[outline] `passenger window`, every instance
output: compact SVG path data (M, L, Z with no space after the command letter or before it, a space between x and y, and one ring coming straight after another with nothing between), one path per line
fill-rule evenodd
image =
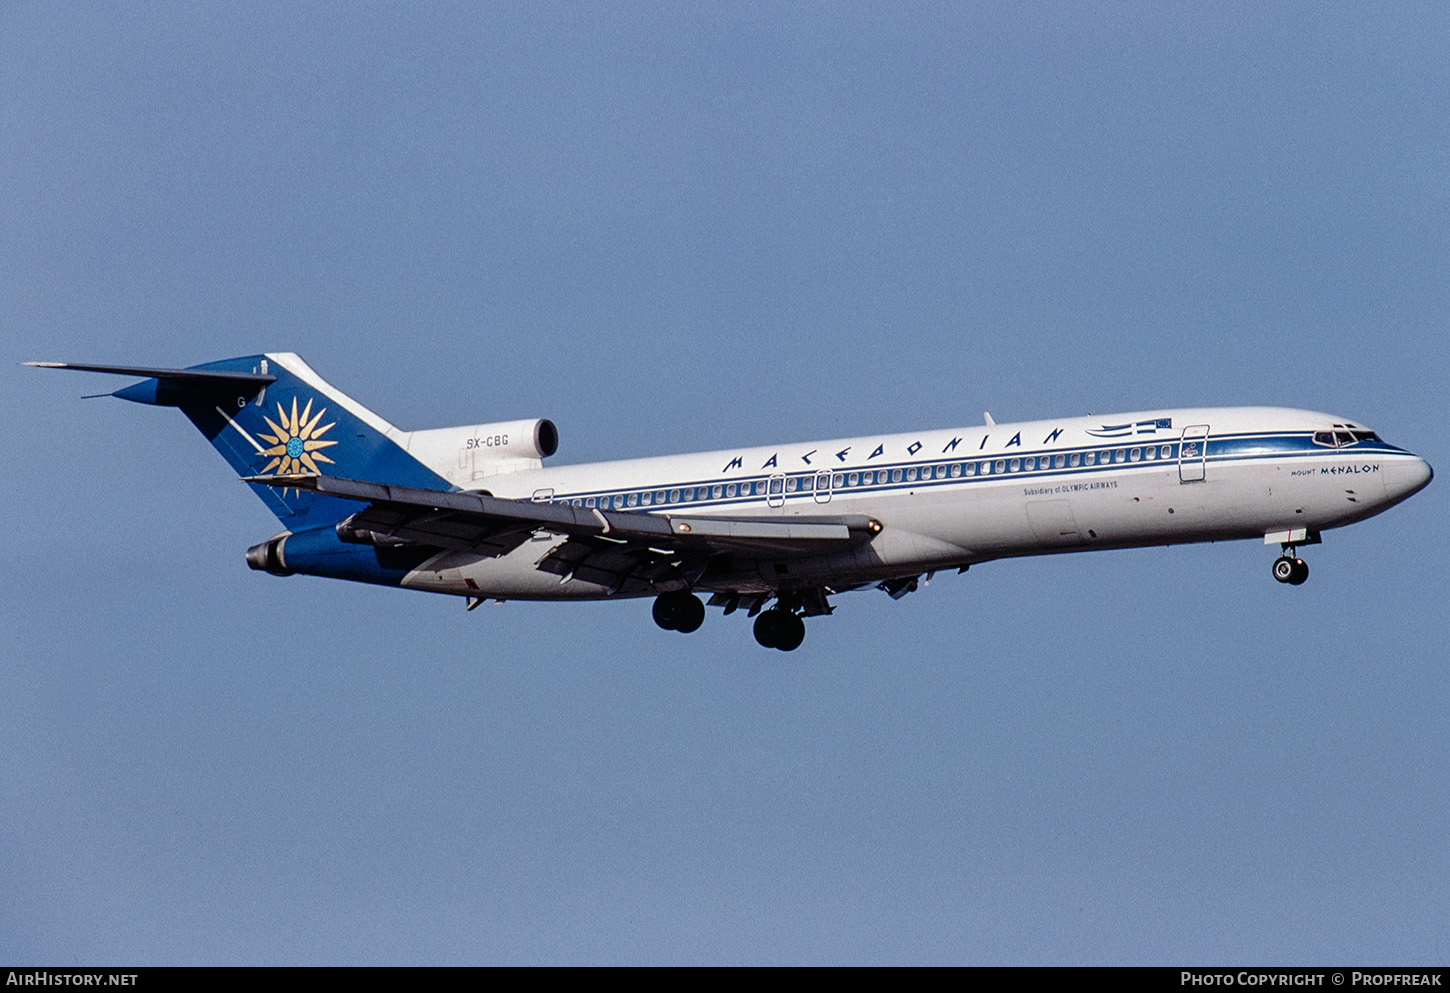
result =
M1014 458L1008 462L1008 472L1017 472L1020 468L1020 459Z
M905 477L907 481L915 481L917 477L917 470L914 466L906 470Z
M953 478L958 478L962 473L962 464L953 464L950 469L950 476Z
M860 474L856 472L851 472L847 478L847 485L850 487L854 487L858 485L860 481Z
M716 499L723 497L723 486L719 485L715 485L711 490L711 496Z
M833 488L839 488L843 486L845 477L844 474L835 474L832 479L832 484Z
M1068 458L1068 465L1071 467L1077 467L1080 463L1080 455L1077 453L1073 453Z
M997 460L992 464L993 468L993 472L999 474L1005 472L1006 468L1006 462L1003 460Z

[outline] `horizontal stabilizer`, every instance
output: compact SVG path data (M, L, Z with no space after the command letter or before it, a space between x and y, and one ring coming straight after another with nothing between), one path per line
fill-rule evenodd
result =
M195 369L171 369L48 362L26 362L21 364L30 367L73 370L135 376L195 383L211 382L220 385L250 385L263 386L276 382L277 376L266 374L214 371Z
M218 395L235 393L247 400L277 380L276 376L265 373L204 369L172 369L46 362L27 362L22 364L30 367L71 370L144 377L143 382L115 391L112 396L148 405L181 407L191 403L208 403Z

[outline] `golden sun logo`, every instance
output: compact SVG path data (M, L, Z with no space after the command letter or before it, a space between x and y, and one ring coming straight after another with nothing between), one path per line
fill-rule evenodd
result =
M326 411L323 407L314 417L311 413L312 405L311 399L299 416L296 397L292 401L290 417L280 403L277 404L280 424L263 415L274 435L260 434L261 438L275 446L261 451L262 455L271 457L271 461L261 470L262 475L276 469L279 475L297 474L307 471L317 475L322 475L318 463L336 464L331 459L321 454L320 450L338 443L334 440L320 440L323 435L335 426L335 422L318 427Z

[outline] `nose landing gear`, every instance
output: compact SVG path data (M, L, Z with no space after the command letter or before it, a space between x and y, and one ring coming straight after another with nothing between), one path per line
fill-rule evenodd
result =
M1293 550L1292 546L1285 549L1286 554L1275 560L1272 567L1273 576L1279 582L1297 586L1303 584L1307 580L1309 571L1307 563L1297 557L1293 557Z

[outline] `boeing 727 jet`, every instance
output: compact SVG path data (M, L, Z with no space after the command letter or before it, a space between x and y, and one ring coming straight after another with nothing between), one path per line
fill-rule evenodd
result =
M1319 542L1322 532L1374 516L1426 487L1433 475L1426 461L1342 416L1265 407L1154 410L1117 415L976 426L559 467L543 465L559 446L555 425L542 419L413 431L400 430L324 381L296 354L277 352L175 369L40 363L30 365L142 377L111 395L134 402L179 408L277 516L285 530L246 551L251 568L280 576L307 574L455 595L472 608L488 599L583 600L650 597L659 627L687 633L701 626L708 605L748 612L759 644L789 652L803 643L806 617L830 614L835 593L875 587L899 599L935 573L1008 557L1237 539L1259 539L1282 550L1271 569L1278 582L1302 585L1309 571L1296 549Z

